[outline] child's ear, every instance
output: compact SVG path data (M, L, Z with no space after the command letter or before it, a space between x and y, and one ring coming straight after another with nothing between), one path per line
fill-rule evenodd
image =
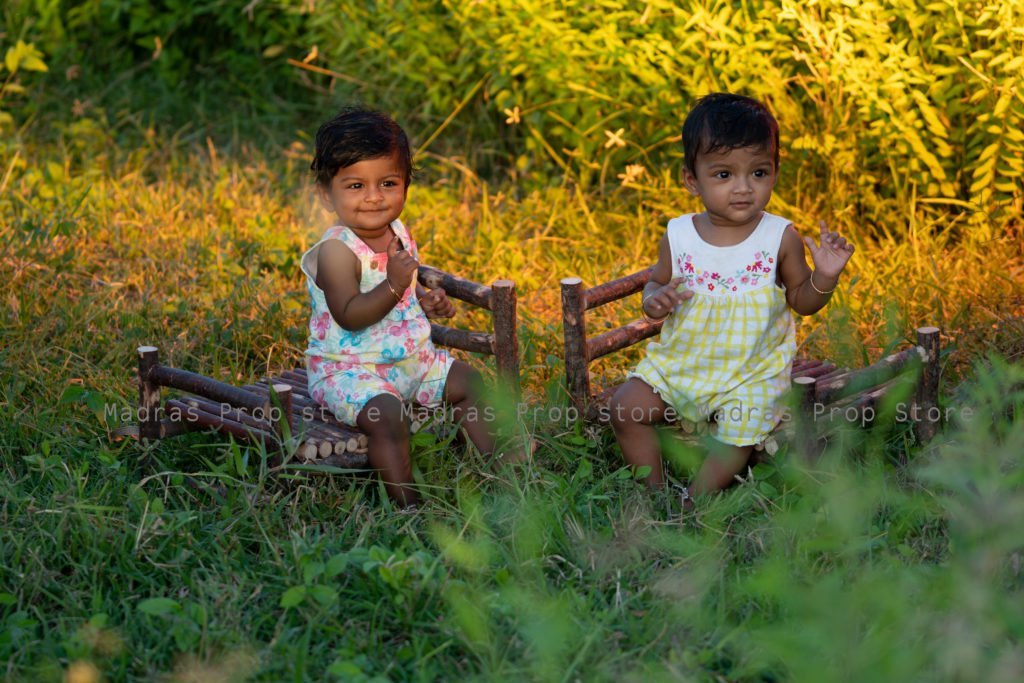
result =
M688 169L684 167L683 170L683 183L690 193L695 196L699 195L695 175Z
M334 211L334 207L330 193L329 188L319 183L316 183L317 195L322 206L329 211Z

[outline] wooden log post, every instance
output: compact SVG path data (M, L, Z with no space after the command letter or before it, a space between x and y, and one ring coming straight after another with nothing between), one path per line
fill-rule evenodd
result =
M491 304L494 339L494 351L498 376L512 392L514 396L518 396L520 388L517 323L517 298L514 281L502 279L491 284Z
M794 378L792 382L796 395L796 432L797 436L796 441L802 456L809 460L816 458L819 451L818 429L815 423L816 378L803 376Z
M561 279L561 297L563 324L566 376L566 384L571 400L581 415L585 414L586 407L590 394L590 389L585 321L585 290L581 278L572 277Z
M940 375L940 330L935 327L922 327L917 330L917 344L923 351L923 366L914 401L917 416L914 426L916 438L922 444L929 442L937 433L941 425L941 417L938 402Z
M153 440L161 439L161 426L160 413L161 409L160 384L151 377L151 372L159 363L159 353L157 348L152 346L141 346L137 348L138 356L138 372L140 400L139 405L139 438Z

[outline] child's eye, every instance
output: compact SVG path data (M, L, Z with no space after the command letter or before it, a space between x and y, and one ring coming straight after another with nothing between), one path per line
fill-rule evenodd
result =
M768 171L761 169L759 169L754 171L754 176L759 178L768 176Z
M352 183L347 186L347 189L362 189L362 183Z
M392 180L387 180L382 182L382 186L387 187L393 187L397 185L397 182Z
M719 171L714 174L714 177L721 179L725 179L729 178L731 174L730 173L729 171Z

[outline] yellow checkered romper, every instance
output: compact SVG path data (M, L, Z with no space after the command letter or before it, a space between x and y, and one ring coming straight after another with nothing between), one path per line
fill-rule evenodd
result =
M766 212L754 232L740 244L722 248L706 243L695 231L692 213L671 220L666 228L671 252L673 278L682 277L695 295L669 315L658 339L647 346L647 355L630 376L646 381L683 419L701 423L714 415L718 441L740 446L760 443L777 424L785 409L778 400L790 387L791 364L795 351L794 326L783 288L776 285L776 270L782 235L790 221Z

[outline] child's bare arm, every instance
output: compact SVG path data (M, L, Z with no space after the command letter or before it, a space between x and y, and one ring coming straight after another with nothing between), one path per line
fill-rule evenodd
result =
M688 290L678 291L679 285L683 284L684 278L672 279L671 252L666 233L662 238L659 245L659 255L650 279L644 288L642 295L642 308L645 315L654 318L662 318L666 316L677 306L693 296L692 291Z
M786 289L786 296L789 306L800 315L811 315L826 306L837 284L839 277L855 248L836 232L829 231L822 221L821 226L821 244L816 246L810 238L805 239L816 269L812 272L805 259L804 242L791 224L786 228L779 251L779 276Z
M317 271L316 284L324 292L329 311L338 325L347 330L361 330L383 319L399 300L398 295L402 294L408 286L411 275L416 266L415 261L408 257L413 264L410 270L407 264L398 263L401 272L409 271L408 280L403 283L400 277L395 278L396 282L387 279L364 294L359 291L360 267L357 257L342 243L336 240L328 240L321 246L317 256ZM391 269L391 261L396 260L389 255L389 277Z

